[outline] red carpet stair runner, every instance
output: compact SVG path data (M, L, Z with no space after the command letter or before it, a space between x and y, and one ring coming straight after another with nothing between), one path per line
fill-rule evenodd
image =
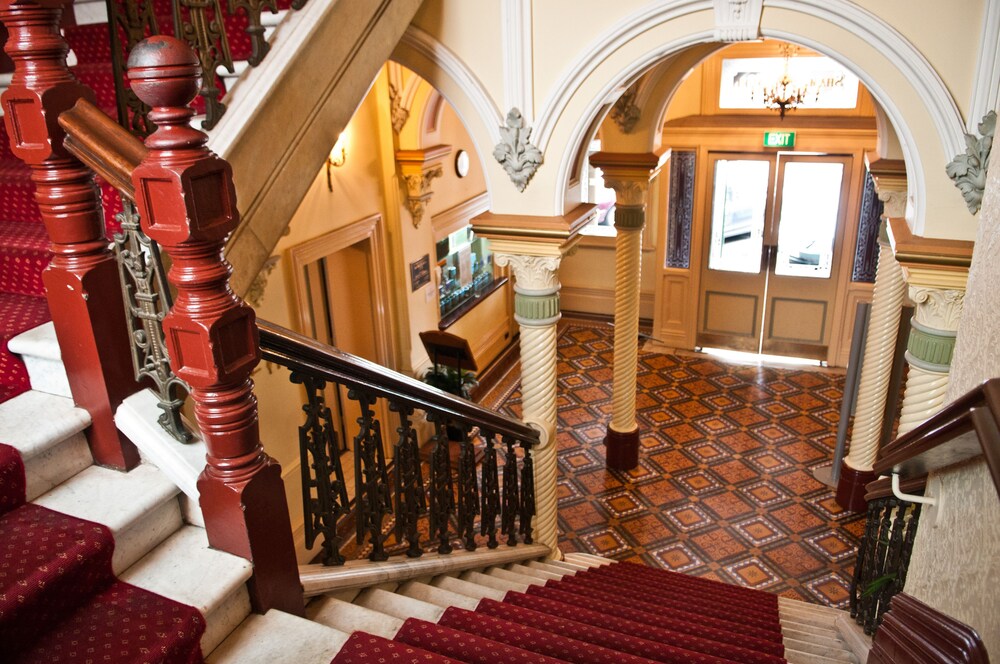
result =
M6 125L0 127L0 403L30 389L24 363L7 349L12 337L50 320L41 275L49 260L48 240L34 196L29 168L16 158L11 150ZM107 23L68 26L63 31L78 64L71 68L76 77L95 91L97 103L109 116L117 118ZM252 54L252 44L245 31L247 21L243 12L226 17L226 28L234 61L245 61ZM117 193L102 181L101 192L109 235L119 227L113 216L122 210ZM163 34L174 34L171 0L155 0L154 5L158 27ZM277 0L278 9L289 9L291 0ZM194 105L203 109L200 96ZM224 93L224 86L220 78L218 84Z
M0 443L0 661L7 663L146 662L189 663L202 661L199 641L206 626L199 611L116 579L111 567L114 542L109 528L25 502L25 472L19 453L11 447Z
M339 663L378 661L387 654L395 661L522 662L569 662L637 664L650 661L701 664L730 664L734 662L777 664L785 661L777 596L631 564L622 563L598 567L528 587L525 592L508 591L502 601L483 597L473 611L453 606L446 609L436 623L416 618L406 618L392 640L356 631L333 661Z

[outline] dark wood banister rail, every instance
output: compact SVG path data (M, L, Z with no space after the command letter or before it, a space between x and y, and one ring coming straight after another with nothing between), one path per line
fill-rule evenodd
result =
M74 106L59 116L59 123L67 135L64 145L69 152L130 199L134 200L134 186L131 174L147 155L148 150L142 141L137 138L85 98L80 98Z
M953 466L981 455L985 456L996 489L1000 498L1000 377L987 381L957 399L915 429L899 437L882 450L881 457L874 465L874 471L878 474L898 473L902 479L922 477L930 472Z
M388 370L383 366L323 344L275 324L258 319L257 324L260 336L263 359L279 363L295 371L303 371L352 387L362 388L393 400L404 402L418 409L436 411L445 415L452 420L480 427L500 436L510 436L535 446L539 441L539 431L512 418L434 388L418 380Z

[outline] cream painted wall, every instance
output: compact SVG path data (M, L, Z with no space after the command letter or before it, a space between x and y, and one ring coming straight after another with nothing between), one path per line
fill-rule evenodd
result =
M985 462L978 461L937 474L940 486L934 491L945 500L942 521L936 529L922 522L918 529L905 590L943 612L975 627L995 658L1000 651L1000 610L995 589L995 580L1000 578L1000 500ZM951 401L986 379L1000 377L1000 317L996 313L997 294L1000 288L1000 220L1000 169L995 168L990 171L980 222L952 366L947 401Z
M615 266L615 237L584 237L575 253L564 258L560 264L559 277L562 288L561 305L564 310L612 316L614 312ZM655 250L648 248L642 252L640 283L640 318L652 320L653 315L653 299L655 288Z
M686 44L710 40L714 24L713 10L689 3L654 3L551 0L531 3L535 113L534 140L544 151L545 161L524 193L519 193L494 161L486 166L494 213L538 215L562 214L575 202L565 198L577 149L594 116L612 93L625 81ZM914 204L920 211L910 215L911 227L922 236L973 239L976 224L944 169L960 139L963 120L948 109L967 107L981 32L983 0L950 4L940 30L936 24L941 8L936 0L885 3L868 0L862 4L900 29L918 51L912 62L930 62L955 94L955 105L943 100L944 140L925 97L920 94L911 75L894 65L886 50L877 48L833 12L838 6L813 7L816 17L790 8L765 7L760 25L766 35L783 35L846 60L877 84L872 90L906 126L899 136L908 146ZM497 3L465 3L460 0L427 0L418 18L418 25L467 65L467 75L481 83L479 93L497 109L504 103L503 70L501 25L481 18L496 14ZM446 93L464 119L477 112L468 92L440 67L424 59L420 73ZM496 118L480 117L468 123L479 146L494 144ZM574 83L562 91L554 86L570 78ZM624 38L621 27L630 21L633 26Z
M410 327L404 334L411 339L414 368L426 364L426 356L416 335L421 330L438 326L437 283L433 282L414 293L410 292L408 264L427 253L434 257L434 238L430 215L482 193L485 186L480 160L472 148L472 142L452 109L445 104L436 137L441 142L468 150L472 158L469 176L460 180L455 174L451 156L444 160L443 176L433 181L434 196L428 213L418 228L414 228L409 211L395 201L402 201L402 194L391 202L398 210L388 210L383 190L383 174L395 170L392 147L380 139L380 132L388 123L388 105L376 97L387 85L374 85L343 133L347 163L332 170L333 193L328 190L325 168L315 175L307 193L291 221L287 235L281 238L273 253L282 258L268 280L260 306L256 310L258 317L294 329L299 325L295 307L295 287L288 252L290 248L375 214L382 215L387 237L399 234L403 260L401 265L394 265L388 256L375 258L391 270L390 283L396 283L399 276L406 285L402 300ZM259 404L261 435L266 451L281 464L300 563L312 556L304 550L298 436L303 396L300 387L291 384L284 369L263 363L254 375ZM414 108L409 121L418 124L424 120L424 108ZM394 175L388 187L399 187ZM417 96L417 100L429 98L427 93Z

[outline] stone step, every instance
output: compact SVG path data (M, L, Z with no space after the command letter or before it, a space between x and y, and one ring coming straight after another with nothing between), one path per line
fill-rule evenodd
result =
M31 501L92 465L93 459L83 432L91 423L89 413L75 406L70 398L30 390L0 404L0 441L18 450L24 462L27 487L27 500Z
M264 615L251 614L239 626L205 661L209 664L272 664L293 661L297 664L328 664L349 638L348 633L276 610L272 610Z
M354 600L355 604L399 618L403 620L412 617L436 623L444 612L445 608L432 603L412 598L401 594L380 589L370 589L362 593Z
M583 571L585 568L560 561L548 560L543 561L527 561L524 566L555 574L561 577L574 574L579 571Z
M111 530L115 540L115 549L111 565L117 575L127 569L182 526L180 507L175 498L179 490L151 464L141 464L130 472L124 473L95 466L89 467L35 500L38 505L79 518L103 524Z
M529 584L519 582L501 578L494 575L485 574L481 572L470 571L462 574L459 578L464 581L466 581L497 590L505 593L509 591L522 592L527 590Z
M788 664L844 664L845 661L856 661L854 660L846 660L793 650L786 647L784 656Z
M198 609L206 619L206 631L201 640L202 653L210 653L241 623L251 610L246 584L252 574L252 565L244 559L210 548L205 530L194 526L184 526L120 575L122 580Z
M48 322L11 338L8 347L11 352L20 355L25 364L33 390L64 397L71 398L71 394L68 379L61 357L61 350L56 339L53 322Z
M538 579L537 584L541 585L550 580L557 580L561 579L562 575L531 567L516 563L506 566L506 569L517 574Z
M580 565L588 569L590 568L612 564L612 560L591 554L575 552L564 554L564 559L572 564Z
M323 597L315 600L308 605L306 612L306 618L315 622L349 634L354 631L362 631L389 639L393 638L403 624L403 620L388 614L356 604L347 602L330 597Z
M502 601L506 593L505 591L498 590L449 576L440 576L431 581L431 585L435 587L472 598L476 600L487 598Z
M503 568L490 568L484 573L488 576L522 585L526 588L532 585L542 585L539 578L515 573Z
M470 610L475 610L481 598L476 598L420 582L411 581L401 586L397 591L401 595L436 605L445 609L452 606Z
M791 650L802 654L815 655L841 662L847 662L851 664L857 664L856 657L841 643L831 646L806 641L802 641L786 637L783 640L786 650Z

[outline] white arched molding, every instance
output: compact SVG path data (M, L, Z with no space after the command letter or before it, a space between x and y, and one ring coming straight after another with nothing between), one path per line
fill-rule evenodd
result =
M855 72L885 109L905 147L910 190L914 196L910 219L915 233L922 233L926 208L923 164L908 119L923 111L938 134L943 166L951 156L963 150L963 120L956 104L940 77L918 50L891 25L848 0L764 0L765 13L761 33L765 36L801 44L843 62ZM558 211L563 203L577 149L593 119L610 94L626 80L633 79L662 59L685 48L713 41L713 3L707 0L676 0L646 8L618 22L581 50L582 55L563 74L538 111L533 138L545 153L576 93L590 80L607 81L588 96L581 111L573 110L574 117L567 132L560 130L559 155L547 154L547 162L559 159L553 196L554 206ZM808 35L768 26L767 8L783 9L821 20L824 28L835 27L864 40L896 69L922 104L919 111L897 103L857 61ZM657 40L655 46L643 52L628 53L629 44L650 29L699 12L707 12L704 30L692 30L671 40ZM598 69L620 50L629 64L609 77Z
M487 133L491 142L489 146L476 146L480 154L489 154L501 138L499 130L505 120L503 114L491 95L482 83L460 58L425 31L411 24L404 33L392 56L393 60L402 64L418 74L445 96L460 115L462 105L456 97L460 91L476 113L475 124L480 124ZM445 89L447 81L435 74L438 68L457 89L453 91ZM473 127L473 118L461 117L467 128ZM434 67L422 66L421 58Z

